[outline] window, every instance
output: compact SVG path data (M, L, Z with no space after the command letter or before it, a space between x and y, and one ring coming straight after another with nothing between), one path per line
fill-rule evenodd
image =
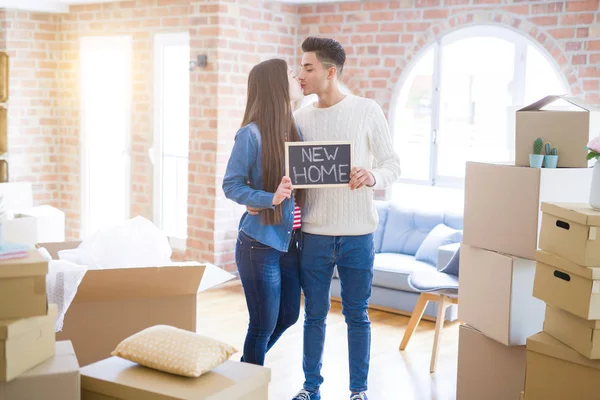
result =
M184 249L187 236L189 130L189 95L190 77L188 68L190 57L190 44L189 33L174 33L156 34L154 50L155 58L155 111L154 148L150 151L154 166L154 221L170 239L173 248Z
M393 110L393 129L395 137L395 148L401 158L403 182L438 186L459 187L463 184L466 161L500 162L514 161L514 114L517 109L550 94L563 94L568 92L568 87L549 60L536 45L517 33L500 27L477 26L460 30L446 36L425 51L405 76Z
M130 162L132 63L132 41L130 36L106 36L104 37L82 37L80 41L81 129L81 179L82 201L81 238L84 239L95 233L98 229L119 224L130 217Z

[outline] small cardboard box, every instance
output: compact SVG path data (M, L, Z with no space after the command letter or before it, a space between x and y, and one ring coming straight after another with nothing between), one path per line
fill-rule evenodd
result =
M564 310L547 305L544 326L544 331L581 354L590 359L600 359L600 320L589 320L581 318Z
M525 396L527 400L563 400L567 399L588 400L595 400L599 398L600 390L600 361L588 359L549 335L545 332L541 332L527 339L527 362L525 386Z
M197 400L268 400L268 387L271 377L270 369L255 365L233 361L227 361L209 372L197 378L187 378L151 369L117 357L112 357L87 366L81 369L82 400L170 400L174 399Z
M543 216L539 242L540 248L583 266L592 267L600 267L600 212L593 209L586 203L553 203L543 202L542 207Z
M600 319L600 269L580 266L568 260L539 249L536 254L537 263L533 291L533 296L553 306L567 311L587 320Z
M457 400L502 400L517 399L524 388L526 357L526 351L525 346L505 346L487 337L480 332L467 325L460 325L459 330Z
M51 358L35 367L27 371L10 382L6 383L0 383L0 399L27 400L31 399L56 400L79 400L81 396L79 366L72 344L68 341L63 341L55 343L55 355Z
M460 289L460 305L458 309L458 316L460 320L476 329L491 338L507 346L525 345L527 337L542 330L544 317L545 303L532 296L533 284L535 273L535 261L523 259L495 252L477 248L463 244L461 248L459 285Z
M532 104L522 108L516 112L515 146L515 166L529 166L529 155L533 153L533 142L537 137L541 137L545 143L549 142L552 146L558 148L558 167L579 168L585 168L589 165L586 157L587 153L586 146L590 139L598 135L600 131L600 114L597 109L580 101L582 100L561 96L552 95L541 99Z
M463 242L470 245L527 259L535 259L538 242L538 235L542 219L540 209L541 202L587 202L589 198L589 189L591 184L592 168L565 168L561 169L518 167L509 165L468 162L466 167Z
M0 261L0 320L16 319L47 315L46 275L48 272L48 262L35 250L29 250L27 257Z
M57 315L57 305L51 304L49 308L47 316L41 316L11 321L0 321L0 382L8 382L15 378L24 372L45 361L52 357L55 351L55 323Z
M121 341L137 332L154 325L168 325L195 332L198 332L197 315L198 293L229 280L234 276L211 264L202 264L195 262L182 262L171 265L159 267L100 269L91 269L87 271L67 312L63 324L63 330L56 333L57 340L69 340L73 343L80 365L83 366L107 358ZM54 260L59 250L77 248L79 242L42 243L37 246L46 248Z
M25 209L15 210L15 218L3 222L1 228L3 232L3 239L9 242L27 245L34 245L41 242L61 242L65 240L65 215L63 211L48 205L44 205Z

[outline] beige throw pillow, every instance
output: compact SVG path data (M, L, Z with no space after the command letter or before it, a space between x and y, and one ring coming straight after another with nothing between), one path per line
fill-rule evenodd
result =
M238 350L234 347L214 339L202 336L193 332L165 325L157 325L141 331L123 340L111 354L118 357L158 370L187 377L198 377L228 360Z

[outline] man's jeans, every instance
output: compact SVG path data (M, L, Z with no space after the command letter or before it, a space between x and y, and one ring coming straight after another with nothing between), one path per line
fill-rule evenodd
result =
M240 231L237 242L236 251L237 266L243 286L249 313L249 324L241 361L264 366L265 355L287 329L296 323L300 313L301 293L299 271L299 257L297 243L300 232L296 230L292 235L292 239L288 252L284 253L257 241Z
M323 351L325 340L325 322L330 306L330 288L335 265L340 278L343 313L347 324L349 360L350 388L352 392L366 391L370 358L371 329L368 314L368 306L371 290L373 275L374 247L372 234L357 236L323 236L303 233L301 241L301 283L305 298L304 347L303 367L305 375L304 389L311 391L317 391L324 380L321 373Z

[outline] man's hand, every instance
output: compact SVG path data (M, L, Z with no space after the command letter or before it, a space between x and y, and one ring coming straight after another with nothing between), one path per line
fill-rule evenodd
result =
M259 212L263 209L255 208L247 206L246 208L249 215L253 215L254 216L259 214Z
M371 172L366 169L359 167L354 167L351 171L350 176L350 180L349 185L351 190L359 189L366 185L368 186L372 186L376 183L374 177Z

